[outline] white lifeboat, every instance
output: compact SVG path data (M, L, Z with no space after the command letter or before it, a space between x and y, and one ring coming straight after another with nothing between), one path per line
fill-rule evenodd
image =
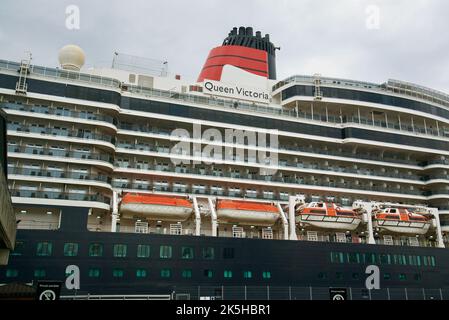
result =
M123 196L120 206L120 212L123 217L144 216L149 219L154 220L177 221L185 221L190 217L193 211L193 206L191 202L185 198L170 196L150 194L136 194L128 193Z
M308 205L297 210L297 214L296 219L298 223L302 223L305 225L313 226L318 228L338 230L351 231L355 230L360 224L363 218L352 209L345 209L337 206L333 203L313 202Z
M381 229L396 233L405 234L423 235L427 233L430 227L431 223L431 219L424 214L417 213L413 213L404 208L387 208L379 212L375 213L374 222L374 226Z
M217 200L217 215L220 221L228 223L236 223L249 225L268 226L273 226L280 217L278 209L275 205L271 204L246 201L222 200Z

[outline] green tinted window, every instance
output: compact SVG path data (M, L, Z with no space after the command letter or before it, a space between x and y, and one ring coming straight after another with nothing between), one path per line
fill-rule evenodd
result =
M205 271L204 269L204 276L208 278L212 278L213 276L213 270L206 269Z
M6 272L6 277L9 278L13 278L17 277L19 272L18 271L17 269L7 269Z
M252 272L250 271L244 271L244 278L248 279L252 278Z
M46 276L46 272L45 269L38 269L34 270L34 277L38 278L42 278Z
M271 272L269 271L265 271L262 273L263 279L270 279L271 277Z
M89 256L92 257L101 257L103 254L103 245L98 243L93 243L89 245Z
M88 276L92 278L96 278L100 277L100 269L98 268L90 268L88 272Z
M184 270L182 272L182 277L185 278L191 278L192 276L192 270L188 269Z
M69 257L77 256L78 254L78 243L65 243L64 246L64 256L71 256Z
M404 281L408 279L407 278L406 274L401 273L400 275L399 273L399 279L400 281Z
M146 258L150 257L150 246L148 245L138 245L137 248L137 257L140 258Z
M117 257L122 258L127 256L127 245L123 244L115 244L113 247L113 253L114 257Z
M214 252L215 254L214 248L212 247L206 247L208 248L203 248L203 258L206 259L210 260L214 259L215 255Z
M192 247L182 247L182 259L193 259L194 257L194 251Z
M169 269L162 269L160 273L161 277L164 278L170 278L171 276L171 270Z
M160 246L160 258L164 259L168 259L172 258L172 247L170 246Z
M224 273L224 277L227 278L232 278L232 271L229 270L225 270Z
M120 278L124 276L124 270L122 269L113 269L113 277Z
M145 278L147 275L147 271L144 269L137 269L136 272L136 277L139 278Z
M389 273L385 273L384 276L384 280L390 280L391 278L391 274Z
M380 263L385 265L390 264L391 264L391 256L388 254L380 254Z
M50 242L39 242L37 245L36 255L39 256L51 256L52 254L52 243Z

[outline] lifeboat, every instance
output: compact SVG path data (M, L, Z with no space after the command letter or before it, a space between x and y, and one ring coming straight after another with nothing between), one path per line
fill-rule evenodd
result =
M134 194L128 193L123 196L120 206L120 214L125 217L142 216L154 220L185 221L190 217L193 211L193 206L191 202L185 198L150 194Z
M273 204L261 203L246 201L218 200L217 203L217 210L216 210L219 220L228 223L236 223L249 225L268 226L274 225L279 218L279 212L277 207Z
M333 203L313 202L297 211L297 216L296 218L297 222L302 223L306 225L313 226L318 228L339 230L352 231L356 229L360 224L362 220L361 216L354 211L354 210L342 208Z
M405 234L423 235L427 233L430 227L431 223L431 218L425 213L413 213L404 208L387 208L379 212L375 213L374 222L374 226L381 229L387 230L391 232Z

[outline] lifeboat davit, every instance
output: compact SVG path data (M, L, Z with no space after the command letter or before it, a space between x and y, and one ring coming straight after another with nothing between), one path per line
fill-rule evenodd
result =
M193 206L191 202L185 198L170 196L147 194L134 194L128 193L123 196L120 206L120 211L121 215L126 217L139 216L145 216L145 217L153 220L176 221L185 221L190 217L193 211Z
M360 224L362 220L361 216L356 212L354 210L342 208L333 203L312 202L307 206L302 208L297 212L297 216L296 218L297 222L312 226L319 228L328 229L351 231L355 230Z
M431 219L424 213L413 213L404 208L387 208L379 212L375 213L374 226L391 232L405 234L423 235L427 233L430 227L431 223Z
M228 223L236 223L249 225L268 226L273 226L280 217L278 209L275 205L271 204L246 201L222 200L218 200L217 205L217 215L220 221Z

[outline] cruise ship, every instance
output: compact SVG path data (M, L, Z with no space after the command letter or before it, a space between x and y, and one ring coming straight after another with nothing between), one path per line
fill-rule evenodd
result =
M449 150L449 94L395 79L380 84L314 75L295 75L279 81L276 76L276 47L267 35L248 27L233 28L220 46L212 48L195 82L168 71L166 62L157 63L157 67L147 69L135 63L119 62L127 56L116 52L111 68L84 68L85 54L77 45L67 45L59 51L59 67L38 66L29 58L15 62L0 60L0 106L7 119L7 161L8 183L17 222L17 240L7 266L0 266L0 283L35 283L46 280L60 281L64 298L145 297L166 296L172 299L329 299L332 289L342 289L348 299L449 299Z

